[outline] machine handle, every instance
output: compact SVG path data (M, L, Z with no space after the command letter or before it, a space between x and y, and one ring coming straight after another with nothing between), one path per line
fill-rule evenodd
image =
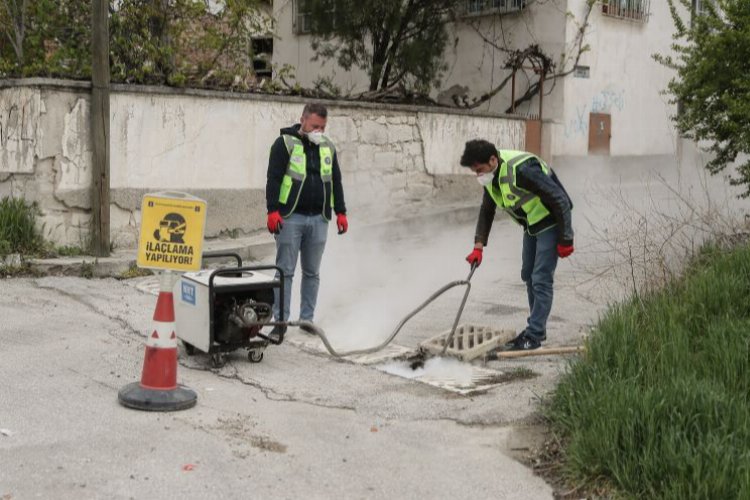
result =
M283 291L283 285L284 277L282 269L275 265L260 265L256 266L249 266L234 268L227 268L214 270L209 277L209 290L213 290L213 284L215 277L219 276L240 274L244 272L267 270L271 270L272 269L278 271L281 278L280 283L281 281L282 293Z
M242 259L238 253L230 252L203 252L203 260L209 259L213 259L227 257L234 257L237 262L237 267L242 267Z

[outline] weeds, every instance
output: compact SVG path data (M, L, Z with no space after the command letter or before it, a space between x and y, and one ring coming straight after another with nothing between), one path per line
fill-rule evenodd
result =
M95 272L95 263L85 261L81 263L79 275L80 277L88 279L93 279Z
M127 271L125 271L118 276L118 279L130 279L139 277L148 276L152 275L154 273L149 269L139 268L136 264L131 265Z
M58 246L53 249L50 253L53 255L63 257L77 257L86 255L90 255L88 251L82 247L74 246Z
M27 263L23 263L20 265L4 265L0 264L0 279L7 278L32 277L42 277L44 274Z
M591 484L606 481L628 496L654 498L750 498L750 246L729 250L717 244L699 249L688 264L682 277L670 279L660 291L650 290L612 308L601 320L588 342L587 353L560 382L547 410L553 429L567 442L563 466L574 481Z
M28 204L24 199L5 196L0 202L0 257L11 253L34 254L42 250L44 242L36 226L36 219L39 214L39 209L35 203Z
M585 296L600 298L605 296L613 302L632 294L639 302L645 296L659 290L677 278L683 271L684 264L692 259L705 243L710 242L725 247L730 247L747 240L750 230L747 219L743 219L739 212L713 200L706 185L701 186L702 200L691 193L685 193L663 178L659 178L658 192L651 192L651 186L645 186L649 194L646 201L632 201L629 195L617 189L601 194L614 209L610 219L604 226L601 222L602 216L588 222L593 234L589 258L577 261L578 271L589 278L577 284L577 289Z

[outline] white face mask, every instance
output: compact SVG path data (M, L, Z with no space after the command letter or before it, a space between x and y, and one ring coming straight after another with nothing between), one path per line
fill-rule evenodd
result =
M493 171L479 175L476 178L478 183L482 186L486 186L490 185L493 180L494 176L495 169L493 169Z
M314 144L318 145L322 142L324 135L322 132L318 131L315 131L307 133L307 136L310 142Z

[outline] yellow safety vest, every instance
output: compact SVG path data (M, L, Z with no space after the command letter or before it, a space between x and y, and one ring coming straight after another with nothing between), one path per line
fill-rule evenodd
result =
M516 222L530 228L547 217L550 213L538 196L518 186L516 180L516 167L526 161L533 158L537 160L546 175L550 175L550 171L545 162L536 156L528 152L509 150L497 150L500 161L498 178L499 190L492 183L486 186L487 191L497 205L509 213ZM529 234L534 234L529 230Z
M288 217L294 210L298 202L302 188L306 178L306 157L302 141L298 137L284 134L282 136L290 156L286 172L282 182L279 197L279 202L284 205L289 205L289 209L286 213L282 213L282 217ZM319 145L320 163L320 174L322 182L328 185L330 195L330 207L334 207L333 184L333 160L335 149L334 144L325 136L323 140ZM290 195L294 191L296 195L293 203L288 203ZM324 202L323 217L328 220Z

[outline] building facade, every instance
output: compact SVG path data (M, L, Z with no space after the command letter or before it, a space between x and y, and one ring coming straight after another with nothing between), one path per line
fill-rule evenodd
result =
M618 156L672 154L675 149L675 133L669 118L677 110L663 93L673 72L653 60L653 53L669 53L674 27L667 2L645 0L605 0L592 3L588 0L467 0L463 15L448 27L458 41L444 52L448 69L443 76L441 87L431 96L442 104L469 102L492 90L511 74L506 67L507 53L500 48L521 49L536 44L555 61L554 73L566 76L547 75L542 85L543 93L512 107L513 96L517 99L541 77L527 66L516 72L514 91L512 80L493 97L465 112L510 113L534 119L541 115L541 152L548 156L576 156L594 154ZM344 71L333 61L315 61L304 0L274 0L273 11L276 22L273 61L275 67L289 66L294 70L298 83L311 87L319 78L329 78L345 92L357 93L367 90L368 76L361 70ZM530 132L537 125L531 121Z

